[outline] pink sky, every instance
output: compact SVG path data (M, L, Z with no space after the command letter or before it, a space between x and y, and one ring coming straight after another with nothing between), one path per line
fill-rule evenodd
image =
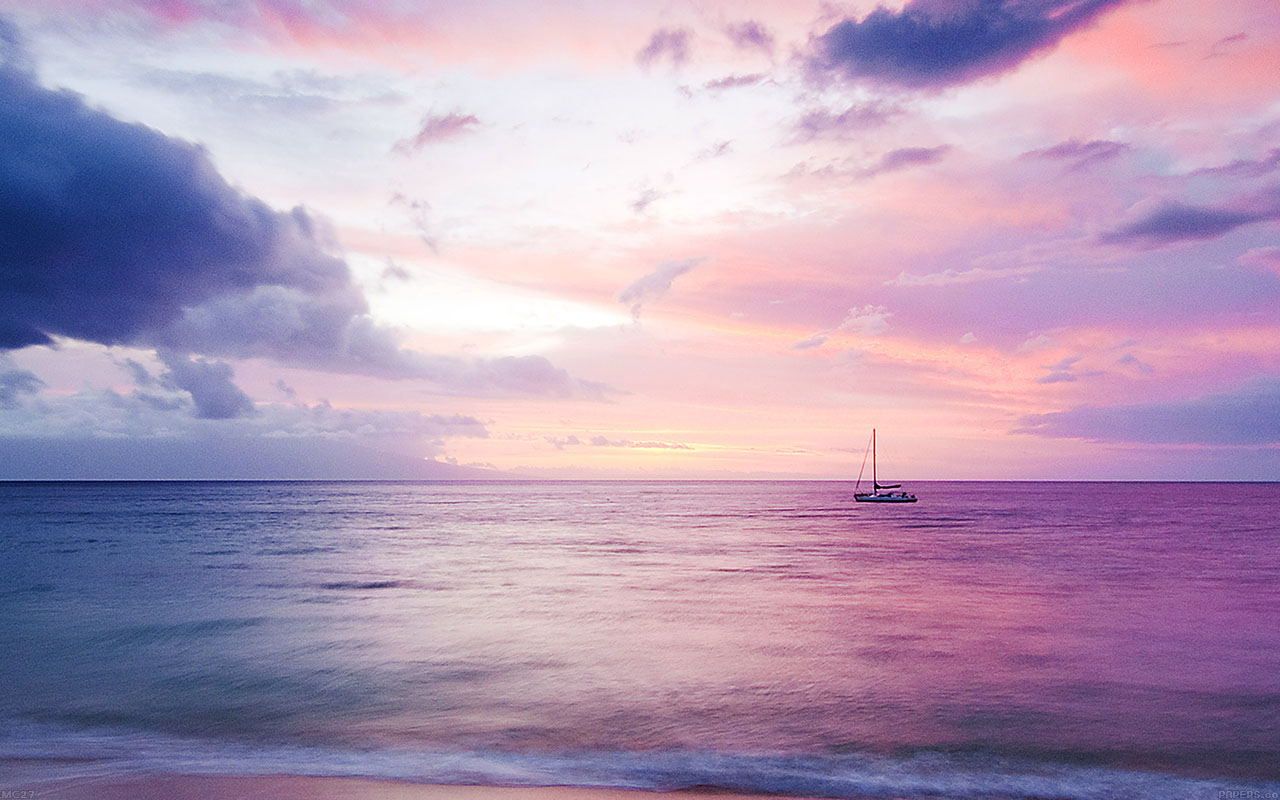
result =
M885 472L904 479L1276 479L1280 466L1280 14L1271 0L1054 0L1039 4L978 0L829 4L815 2L440 4L172 0L0 2L9 45L8 88L52 116L54 89L76 92L105 134L82 147L108 161L151 128L155 151L194 142L207 160L198 177L276 213L273 239L233 270L158 262L137 237L186 237L184 219L120 212L121 239L77 237L85 258L37 297L14 271L0 311L57 345L15 335L0 358L0 433L93 450L103 442L203 442L327 441L534 477L854 477L872 426L879 428ZM90 285L97 258L118 264L120 316L91 326L66 298ZM0 194L21 211L35 166L22 162L0 174ZM61 250L41 239L18 254L57 265ZM188 269L189 298L163 276Z

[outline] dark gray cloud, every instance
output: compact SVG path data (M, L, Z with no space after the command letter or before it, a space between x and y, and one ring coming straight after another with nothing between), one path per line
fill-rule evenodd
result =
M775 40L773 34L764 26L758 22L751 20L738 23L726 26L726 33L733 44L740 49L755 49L767 54L772 54L775 46Z
M168 370L160 376L161 383L170 388L180 389L190 394L195 406L196 418L217 420L251 416L256 412L252 399L234 384L232 366L220 361L211 361L201 358L194 359L163 351L160 356Z
M227 184L216 172L203 149L141 125L123 123L86 105L76 94L43 89L30 74L10 68L0 70L0 288L0 348L50 343L55 335L110 344L155 342L190 309L219 296L236 296L264 286L289 291L349 318L365 312L363 299L352 286L346 263L330 253L323 231L305 210L278 212Z
M834 73L846 79L912 89L939 89L1010 71L1033 55L1053 48L1063 37L1085 26L1126 0L914 0L899 12L879 7L861 20L845 19L814 40L808 61L810 69L819 74Z
M1233 392L1216 394L1179 402L1107 407L1082 406L1067 411L1024 417L1021 432L1048 437L1080 438L1098 441L1178 444L1255 445L1280 443L1280 378L1267 378Z
M132 345L214 357L263 357L299 366L389 378L412 378L438 382L445 393L526 393L599 398L609 387L576 379L537 356L476 362L401 349L398 334L373 322L366 301L326 226L301 207L282 213L225 182L202 148L139 124L124 123L92 107L74 93L43 88L25 61L16 31L0 19L0 279L0 351L54 343L56 336L110 345ZM203 410L216 416L228 409L211 398Z
M1024 153L1022 157L1069 162L1072 169L1078 169L1115 158L1129 150L1131 146L1125 143L1109 140L1095 140L1083 141L1073 138L1053 146Z
M420 150L427 145L453 138L472 131L480 125L480 121L475 115L452 112L444 115L429 114L424 117L416 134L412 137L397 142L393 148L396 153L409 154Z
M1280 190L1274 190L1269 193L1242 200L1228 206L1195 206L1171 200L1150 201L1135 208L1133 219L1099 236L1102 243L1154 247L1186 241L1205 240L1217 238L1245 225L1263 221L1280 219Z
M691 46L692 32L682 28L664 28L655 31L646 44L636 55L636 61L640 66L648 68L664 60L668 61L674 67L681 67L689 58Z

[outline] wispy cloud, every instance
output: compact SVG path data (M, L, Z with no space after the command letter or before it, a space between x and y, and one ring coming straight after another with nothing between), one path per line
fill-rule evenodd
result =
M879 102L853 104L839 114L822 108L805 114L795 123L794 130L798 141L809 141L820 138L843 139L866 130L883 125L900 112L896 109Z
M594 435L587 437L580 437L572 434L564 437L546 437L546 441L559 450L575 446L635 449L695 450L692 446L682 443L651 440L611 439L603 435Z
M675 279L689 272L702 262L702 257L666 262L659 265L654 271L643 276L624 288L616 297L619 302L630 305L633 318L638 320L645 305L650 304L667 295Z
M424 117L417 133L413 136L399 141L392 147L395 152L406 155L418 152L428 145L454 138L473 131L480 125L480 121L475 115L453 112L443 115L429 114Z
M741 75L734 74L705 82L703 88L714 91L758 85L768 77L766 73L753 73Z
M1235 260L1237 264L1249 268L1274 273L1280 276L1280 246L1272 246L1250 249Z
M975 267L964 271L952 269L920 275L904 272L900 273L897 278L885 282L885 285L901 287L937 287L948 286L1009 278L1017 278L1041 271L1040 266L1025 266L994 269Z
M859 177L868 178L917 166L921 166L935 163L943 159L951 149L947 144L933 147L912 147L895 149L884 154L874 163L854 173Z
M647 43L636 55L636 62L646 69L664 61L677 68L682 66L689 60L693 33L686 28L662 28L654 32Z
M841 332L846 332L861 336L875 336L889 330L888 318L894 315L883 306L867 305L861 308L850 309L845 318L836 326L819 332L810 337L792 345L793 349L804 350L817 348L826 343L831 335Z
M1034 158L1068 162L1072 169L1081 169L1105 161L1111 160L1132 149L1127 143L1109 140L1094 140L1084 141L1073 138L1052 146L1024 153L1022 158Z
M1224 165L1198 169L1192 172L1191 176L1214 176L1238 178L1255 178L1262 177L1280 168L1280 148L1272 148L1265 156L1255 159L1238 159Z
M1249 39L1248 33L1242 31L1222 38L1214 42L1209 52L1205 57L1206 60L1214 58L1218 58L1228 54L1233 47L1242 43Z
M757 50L769 55L773 53L775 45L775 37L762 23L752 20L742 22L728 25L725 30L731 42L740 49Z

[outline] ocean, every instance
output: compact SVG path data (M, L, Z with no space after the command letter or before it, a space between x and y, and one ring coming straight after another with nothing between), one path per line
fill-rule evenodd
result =
M917 505L854 504L851 484L836 482L503 482L499 483L89 482L0 484L0 757L8 790L33 777L145 773L337 775L467 784L600 786L666 790L694 787L842 798L1280 798L1280 484L1048 483L914 483Z

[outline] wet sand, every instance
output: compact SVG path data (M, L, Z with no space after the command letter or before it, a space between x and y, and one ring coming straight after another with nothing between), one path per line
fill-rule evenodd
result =
M161 774L154 775L101 776L31 781L3 781L0 790L15 800L151 800L641 800L666 797L675 800L748 800L765 796L737 794L715 790L685 790L668 793L606 788L560 787L507 787L436 785L351 778L280 776L216 776Z

